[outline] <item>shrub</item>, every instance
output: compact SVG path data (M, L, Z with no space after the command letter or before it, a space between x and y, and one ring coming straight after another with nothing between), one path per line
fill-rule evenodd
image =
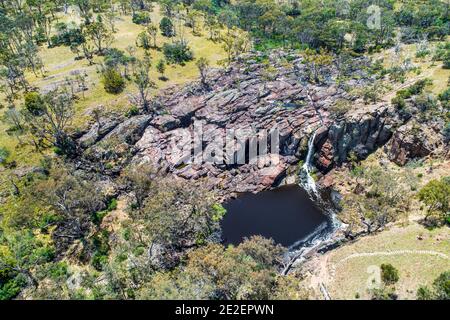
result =
M114 69L110 68L107 68L103 73L102 78L102 82L104 86L106 92L114 94L118 94L118 93L122 92L125 86L125 81L124 79L119 72Z
M438 46L435 56L432 58L435 60L442 61L443 63L443 68L448 69L450 68L450 42L445 42L447 43Z
M393 266L390 264L382 264L381 267L381 277L383 282L387 285L392 285L399 281L399 277L398 270Z
M398 109L404 109L406 107L406 103L404 98L400 96L395 96L391 101L392 104Z
M91 263L96 270L101 271L103 267L108 260L108 254L110 249L109 242L109 235L108 231L104 230L95 234L93 238L93 245L96 250L92 258Z
M396 95L396 96L401 98L404 99L408 99L415 95L421 94L427 85L431 84L433 82L429 79L421 79L409 87L405 89L399 90Z
M389 287L383 287L381 288L376 288L371 290L371 299L374 300L397 300L398 297L393 288Z
M439 218L445 219L450 215L448 215L450 195L450 182L443 178L440 180L431 180L421 189L417 195L420 201L424 203L427 207L427 212L425 217L425 221L431 216L436 216Z
M129 110L126 112L125 116L129 118L130 117L135 116L139 114L139 110L138 107L133 105L134 106L131 106Z
M150 23L152 21L148 12L136 12L132 17L132 22L136 24L142 25L146 25Z
M9 158L10 153L6 148L2 147L0 147L0 164L6 164L7 160L8 156Z
M115 48L110 48L105 51L104 60L104 62L107 68L115 68L119 66L120 65L127 65L132 59L131 57L126 55L125 52L119 49Z
M421 49L423 50L418 50L415 55L416 58L424 58L428 56L431 52L430 50L426 49Z
M193 54L192 52L186 43L182 41L177 41L171 44L167 43L166 42L163 46L163 52L166 59L169 63L183 64L185 62L189 61L193 59Z
M165 17L163 17L160 22L160 28L162 35L168 37L172 37L175 35L175 31L171 20L169 18Z
M77 27L71 27L64 23L56 23L56 30L57 34L52 36L50 40L52 46L59 46L63 45L68 46L76 46L81 44L85 42L85 39L81 30Z
M443 133L445 141L448 142L450 141L450 122L447 122L444 128Z
M336 101L336 103L332 106L331 106L330 110L336 117L340 117L347 113L351 108L351 104L350 101L344 99L340 99Z
M22 289L22 288L26 286L26 279L23 277L18 276L3 283L0 282L0 300L8 300L12 299L18 295Z
M436 105L435 100L429 95L425 94L421 94L415 98L414 103L417 108L423 112L431 109L435 107Z
M407 89L410 94L412 95L416 95L422 93L424 89L427 85L431 84L432 81L429 79L421 79L416 82Z
M142 31L142 32L138 34L136 42L138 47L142 47L143 49L147 50L151 48L151 39L147 32L146 31Z
M157 64L156 67L157 71L162 75L159 78L159 79L164 81L168 79L165 77L166 63L164 59L160 59Z
M417 292L417 300L450 300L450 271L447 271L441 274L434 281L431 289L425 286L420 287Z
M450 87L448 87L445 91L440 94L439 97L438 97L442 104L444 108L450 108Z
M37 92L29 92L24 95L24 105L25 109L33 115L36 116L42 114L44 107L44 101L41 95Z

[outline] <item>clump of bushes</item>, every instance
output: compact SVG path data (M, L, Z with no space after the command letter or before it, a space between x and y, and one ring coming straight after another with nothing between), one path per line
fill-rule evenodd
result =
M193 58L193 54L186 42L182 41L176 41L173 43L165 43L163 46L163 53L168 63L181 64L181 65L188 61L191 61Z
M142 12L137 12L133 14L132 18L132 22L136 24L142 25L146 25L150 23L151 21L151 19L149 14L150 13L141 11Z
M142 31L142 32L138 34L136 42L138 47L142 47L143 49L147 50L151 48L151 39L147 32L146 31Z
M406 107L406 103L404 98L397 96L391 100L391 103L398 109L404 109Z
M392 285L399 281L399 275L398 271L393 265L389 264L382 264L381 267L381 278L383 282L387 285Z
M446 42L445 44L442 44L437 47L436 53L433 59L437 61L442 61L443 63L443 68L448 69L450 69L450 42Z
M450 122L447 122L444 128L443 133L445 141L446 142L450 142Z
M431 95L425 94L421 94L414 99L414 103L415 107L419 109L420 111L424 112L428 110L432 109L436 107L436 102Z
M2 147L0 147L0 164L2 165L6 164L7 160L8 156L9 158L10 153L6 148Z
M29 92L24 95L24 106L26 110L30 113L35 116L38 116L42 114L44 107L44 101L40 93L36 92Z
M105 91L109 93L116 94L121 93L125 87L125 81L121 74L116 70L111 68L109 68L104 71L103 70L102 78L102 82L104 86Z
M445 91L441 93L438 97L441 102L443 107L449 109L450 107L450 87L448 87Z
M52 47L59 46L76 46L81 44L85 42L85 38L84 38L83 34L79 28L75 26L71 26L62 22L58 22L55 27L57 33L51 37L50 41Z
M102 230L96 234L93 238L93 247L96 249L92 257L91 262L92 265L96 270L101 271L103 270L103 266L107 263L108 259L108 254L110 250L109 241L109 234L106 230Z
M350 110L351 106L351 105L350 101L344 99L340 99L336 101L336 102L332 107L331 105L330 111L338 118L344 115Z
M417 294L417 300L450 300L450 271L447 271L441 274L436 278L432 285L432 287L430 288L426 286L422 286L418 289Z
M137 106L131 106L129 110L125 113L125 116L129 118L133 116L135 116L139 114L139 110Z
M413 96L421 94L427 85L429 85L432 81L429 79L421 79L423 80L419 80L415 83L409 87L405 89L399 90L396 95L391 101L392 104L399 109L401 109L405 108L406 104L405 100L410 98Z
M163 17L160 22L160 25L159 25L161 32L162 35L166 37L171 37L175 36L175 32L174 27L172 22L169 18L165 17Z

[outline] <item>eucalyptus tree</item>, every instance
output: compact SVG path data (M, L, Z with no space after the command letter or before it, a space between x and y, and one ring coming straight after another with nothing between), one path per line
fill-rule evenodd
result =
M145 112L149 112L150 102L149 97L150 93L150 89L156 87L150 76L151 59L147 54L141 59L136 59L133 65L133 69L131 77L132 81L135 85L138 91L137 100L142 107Z

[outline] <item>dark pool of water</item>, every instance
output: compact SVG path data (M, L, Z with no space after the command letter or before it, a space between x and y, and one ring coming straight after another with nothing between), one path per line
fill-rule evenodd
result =
M225 244L238 244L242 241L244 237L249 237L253 235L261 235L267 238L272 238L278 243L288 247L312 233L320 226L327 223L328 219L319 208L315 206L313 202L302 188L296 185L284 186L273 190L261 192L257 194L246 193L241 195L236 199L231 200L223 205L228 211L222 221L222 237Z

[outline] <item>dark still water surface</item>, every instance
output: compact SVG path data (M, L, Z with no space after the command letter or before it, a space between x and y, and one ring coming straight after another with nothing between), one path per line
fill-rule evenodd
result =
M273 190L261 192L257 194L246 193L241 195L236 199L231 200L223 205L228 210L222 221L222 237L225 244L238 244L242 241L244 237L249 237L253 235L261 235L267 238L272 238L278 243L288 247L312 233L321 225L328 221L327 217L323 214L321 210L314 205L313 201L309 199L308 195L302 188L297 185L290 185L281 187Z

